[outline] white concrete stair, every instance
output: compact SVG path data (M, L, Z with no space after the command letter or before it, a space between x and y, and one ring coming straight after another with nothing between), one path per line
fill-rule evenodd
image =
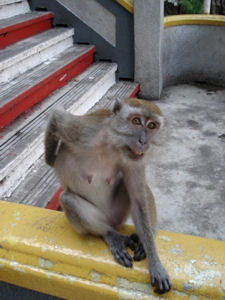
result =
M14 78L20 74L25 72L30 69L62 52L73 45L73 40L74 30L65 28L53 28L44 32L18 42L0 51L0 83L5 83Z
M17 117L37 103L41 101L49 95L54 90L65 85L69 80L87 68L93 61L93 55L95 51L95 47L90 45L74 45L61 53L45 61L37 66L15 78L11 81L3 84L1 84L0 95L0 128L5 127Z
M0 3L0 19L4 19L12 17L17 15L26 13L30 11L29 5L27 0L1 0Z

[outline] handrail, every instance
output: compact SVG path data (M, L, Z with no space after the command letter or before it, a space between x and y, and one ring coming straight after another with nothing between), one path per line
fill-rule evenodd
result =
M197 14L185 14L181 15L177 15L169 16L164 17L164 28L181 25L208 25L221 26L225 26L225 16L221 15L198 14ZM133 13L133 0L116 0L118 3L131 13Z
M195 14L189 15L191 14L185 14L187 15L182 15L168 16L164 17L164 28L175 26L184 25L206 25L221 26L225 26L225 16L221 15L211 15Z
M116 2L117 2L127 10L131 13L133 13L133 0L116 0Z

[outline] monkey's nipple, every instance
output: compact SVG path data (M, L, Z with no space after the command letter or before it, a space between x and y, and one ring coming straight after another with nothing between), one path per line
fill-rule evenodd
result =
M111 182L111 178L108 177L106 180L107 184L109 184L109 186Z
M92 180L93 176L87 176L87 180L90 185L92 182Z

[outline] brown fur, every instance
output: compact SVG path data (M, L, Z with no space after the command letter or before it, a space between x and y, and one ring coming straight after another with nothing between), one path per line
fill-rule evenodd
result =
M162 114L158 106L151 102L147 100L135 98L127 98L126 100L125 98L125 103L129 104L130 106L140 108L145 109L152 114L156 114L161 116Z
M100 109L98 110L97 110L88 114L88 116L95 116L100 118L104 118L102 119L110 117L112 113L110 110L104 109Z
M167 292L171 287L170 278L160 262L155 246L154 239L156 231L156 210L154 198L145 178L145 164L141 162L153 140L161 129L161 125L152 130L146 126L150 114L152 121L160 123L162 118L157 118L161 113L157 106L145 100L139 100L135 98L127 98L124 103L137 109L139 121L138 127L130 121L135 110L129 115L129 109L125 106L127 110L127 116L122 108L122 104L115 104L114 110L99 110L84 116L75 116L67 112L60 110L53 112L47 127L45 138L45 152L46 162L53 167L64 191L60 197L60 203L67 217L74 229L80 233L90 233L102 236L108 245L115 259L124 266L131 267L133 259L127 251L127 246L134 250L134 260L144 259L146 253L149 262L152 284L161 293ZM116 231L117 226L123 223L130 210L140 240L136 248L132 239L122 235ZM57 147L59 141L62 141L62 145Z

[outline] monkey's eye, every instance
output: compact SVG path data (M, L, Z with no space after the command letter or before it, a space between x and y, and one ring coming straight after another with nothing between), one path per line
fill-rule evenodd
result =
M141 121L140 118L136 117L132 119L132 123L135 125L141 125Z
M156 127L156 123L152 122L149 122L147 125L148 128L151 129L155 129Z

